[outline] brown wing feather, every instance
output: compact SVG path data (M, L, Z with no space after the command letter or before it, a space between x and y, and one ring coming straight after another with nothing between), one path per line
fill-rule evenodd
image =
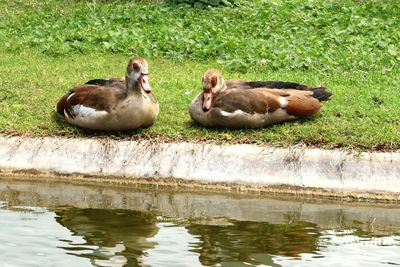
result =
M79 104L88 107L98 110L103 110L110 111L110 109L115 100L124 96L124 91L117 87L103 87L95 85L86 84L75 88L71 90L60 99L57 104L56 108L57 112L63 115L65 110L71 117L75 117L72 113L72 107Z
M109 111L110 99L112 96L109 90L105 90L101 87L90 85L84 85L74 89L73 92L74 94L68 99L67 103L67 107L72 107L72 106L80 104L84 106L93 108L97 110L105 110Z
M305 91L291 90L286 90L289 94L286 98L288 102L286 109L288 113L288 114L296 116L308 116L316 114L320 109L321 105L320 101L312 96L312 92Z
M253 113L257 113L264 114L268 112L272 112L280 107L277 97L265 90L260 90L256 89L252 90L236 90L232 89L225 92L217 96L213 104L213 107L219 108L226 112L233 112L237 110L252 114Z
M309 116L318 112L321 107L320 101L312 96L313 92L311 91L304 91L293 89L258 89L248 90L232 89L220 94L216 97L212 107L219 108L227 112L233 112L236 110L241 110L247 113L257 113L264 114L267 112L271 113L282 107L279 100L280 97L284 97L288 103L286 109L289 114L295 116Z

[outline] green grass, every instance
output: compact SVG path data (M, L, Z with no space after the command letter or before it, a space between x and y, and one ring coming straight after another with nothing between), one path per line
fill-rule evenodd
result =
M398 44L400 40L400 2L360 1L266 1L244 2L236 8L227 7L198 9L185 6L154 3L136 3L132 1L108 1L98 2L74 1L73 5L64 1L8 1L0 0L0 132L37 135L86 136L100 135L135 138L161 138L183 140L190 139L217 142L245 142L262 144L285 145L301 143L326 147L348 147L360 149L400 149L400 61ZM323 84L334 94L332 100L325 103L321 113L315 117L256 130L205 129L190 121L187 111L190 100L199 93L201 74L210 67L221 68L225 77L264 80L283 80L315 85ZM122 76L127 60L133 54L146 56L150 63L150 82L160 103L161 113L154 126L136 131L110 134L85 131L69 125L60 117L55 114L53 108L58 99L70 88L92 78Z

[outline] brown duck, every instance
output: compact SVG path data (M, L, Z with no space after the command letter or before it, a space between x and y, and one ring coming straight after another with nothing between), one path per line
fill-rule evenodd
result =
M327 100L333 95L322 87L311 88L307 86L294 83L276 82L261 82L267 87L258 87L253 85L243 86L246 81L230 81L229 87L218 70L210 69L203 76L202 80L203 86L203 90L191 103L189 109L189 113L192 119L204 126L211 127L252 128L257 128L277 123L293 120L300 117L311 116L319 112L322 105L321 101ZM268 88L268 86L273 87L273 83L279 88L285 88L289 87L293 89L282 89Z
M79 127L95 130L107 130L105 131L136 129L136 128L148 126L153 124L159 112L159 105L155 97L152 92L148 79L148 62L143 58L138 57L130 59L126 69L125 80L119 78L108 80L97 79L72 89L59 100L56 106L56 111L65 117L68 122Z

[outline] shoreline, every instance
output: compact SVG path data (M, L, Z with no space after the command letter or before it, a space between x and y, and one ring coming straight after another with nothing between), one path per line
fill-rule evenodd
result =
M301 147L279 148L244 144L222 145L183 142L179 143L159 143L152 141L134 141L102 139L81 139L50 137L16 137L0 135L0 175L16 175L47 176L56 179L126 183L131 184L165 185L173 187L193 187L208 190L213 189L246 192L259 192L311 196L321 196L345 199L382 202L400 200L400 190L398 186L400 179L400 152L354 152L346 150L328 150Z

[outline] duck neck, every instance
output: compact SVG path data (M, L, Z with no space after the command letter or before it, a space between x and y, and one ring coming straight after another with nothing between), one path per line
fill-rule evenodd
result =
M221 92L226 90L227 88L227 86L224 79L222 77L220 80L220 89L221 87L220 92Z
M138 82L132 79L126 75L125 77L125 81L127 90L128 95L129 94L133 92L137 91L138 87L139 89Z

